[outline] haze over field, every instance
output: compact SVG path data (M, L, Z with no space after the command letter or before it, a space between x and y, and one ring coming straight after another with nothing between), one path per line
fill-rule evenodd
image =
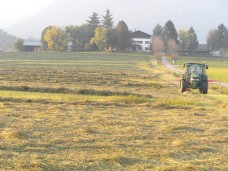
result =
M151 34L156 24L164 25L167 20L172 20L178 31L182 28L188 29L192 25L198 36L199 43L203 43L206 41L206 37L210 29L216 28L221 23L228 25L228 9L227 11L228 1L224 0L171 0L141 0L140 2L135 0L85 0L81 1L69 0L55 0L44 9L43 9L37 14L23 21L15 23L5 28L8 32L22 38L26 38L31 37L40 38L41 33L44 28L50 25L64 26L71 25L80 25L86 22L89 16L94 12L98 13L101 18L105 14L105 9L110 9L112 15L116 24L120 20L124 20L132 31L136 29Z

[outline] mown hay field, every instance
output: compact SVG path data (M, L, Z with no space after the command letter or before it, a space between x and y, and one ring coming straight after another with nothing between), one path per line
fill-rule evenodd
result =
M180 170L216 170L228 170L228 100L227 89L213 85L209 87L209 94L203 95L196 90L179 94L179 79L178 75L169 71L161 65L157 65L151 55L142 54L77 53L0 53L0 169L1 170L137 170L153 170L162 171L169 170L173 171Z

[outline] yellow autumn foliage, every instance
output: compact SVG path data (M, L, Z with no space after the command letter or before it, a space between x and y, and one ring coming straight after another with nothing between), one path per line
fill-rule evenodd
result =
M48 29L47 29L44 35L44 39L47 43L48 47L49 50L60 51L64 51L66 49L67 45L67 34L62 29L55 26L52 26Z
M98 49L104 50L106 46L108 39L107 35L108 31L107 28L103 27L97 27L95 31L95 36L90 40L90 44L94 44L94 43L100 48Z

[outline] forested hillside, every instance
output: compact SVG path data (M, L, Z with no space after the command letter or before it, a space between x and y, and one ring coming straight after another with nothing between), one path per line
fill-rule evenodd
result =
M11 35L4 31L0 29L0 48L1 50L5 50L13 47L13 45L16 39L16 37Z

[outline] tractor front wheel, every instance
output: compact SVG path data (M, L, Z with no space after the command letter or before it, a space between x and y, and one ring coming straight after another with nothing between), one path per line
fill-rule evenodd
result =
M185 80L181 80L180 82L180 86L181 92L182 94L185 90L186 92L186 81Z
M207 94L208 92L208 82L206 81L204 82L203 82L201 91L199 91L203 94Z

